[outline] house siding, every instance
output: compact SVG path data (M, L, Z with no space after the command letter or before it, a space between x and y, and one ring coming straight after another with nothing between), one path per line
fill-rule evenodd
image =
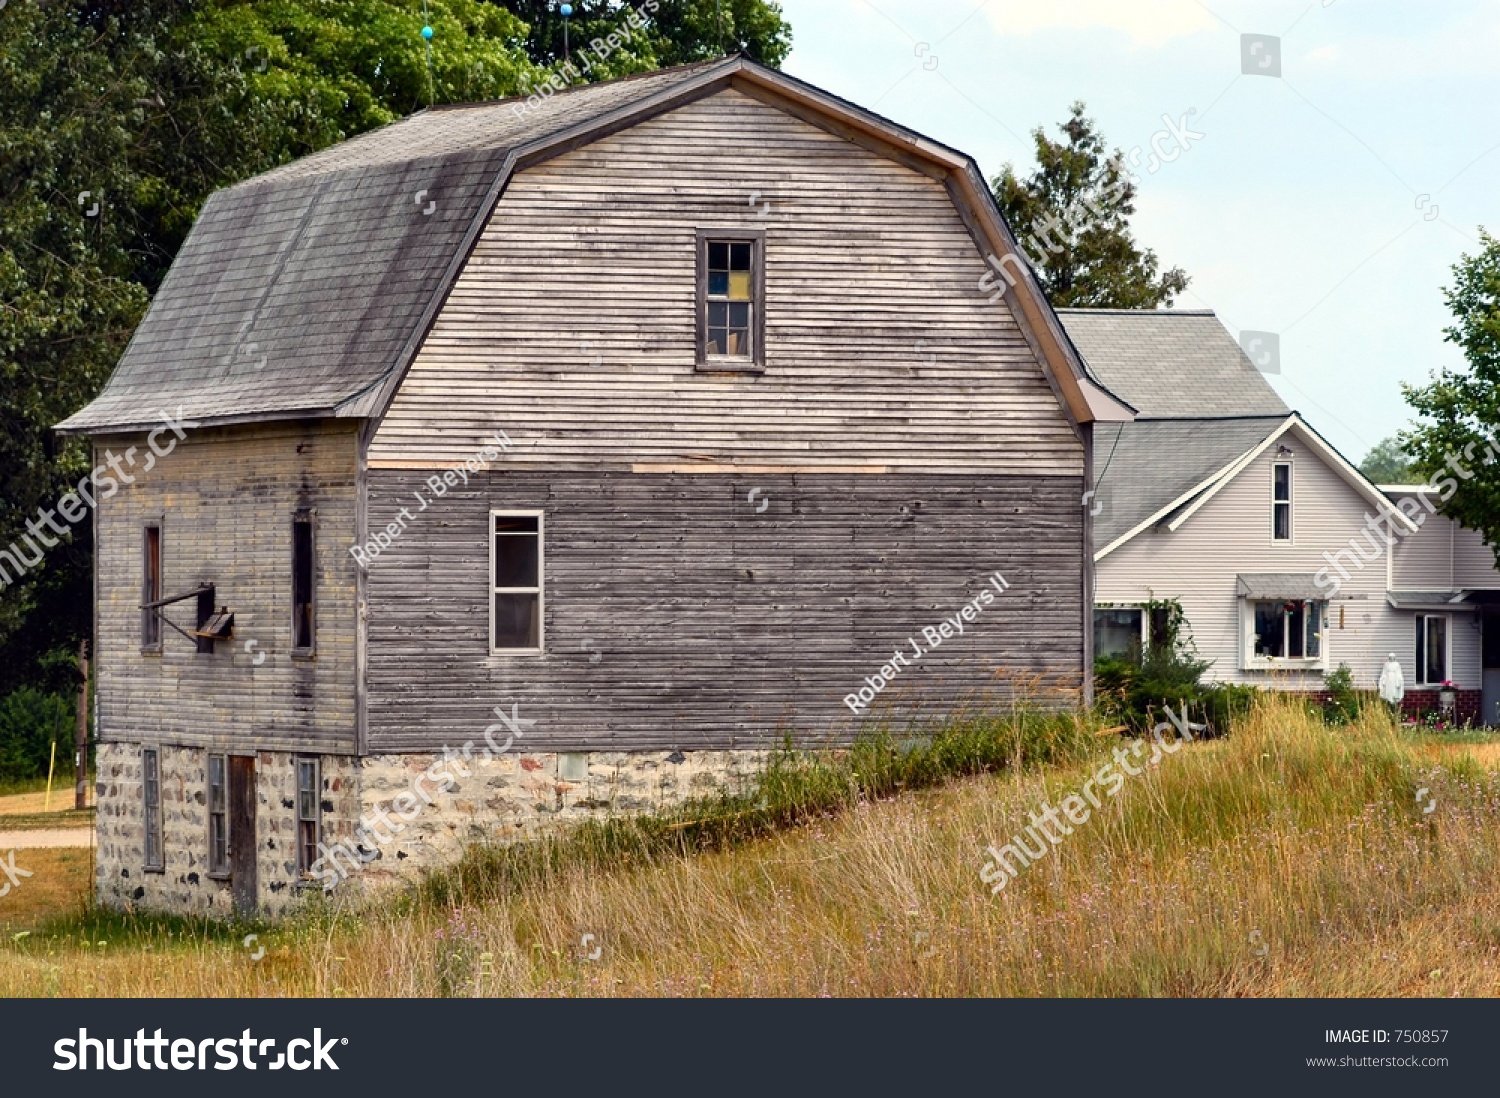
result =
M1317 690L1323 672L1241 670L1239 573L1315 573L1329 566L1323 554L1345 549L1375 509L1296 435L1289 433L1280 440L1294 452L1294 539L1291 545L1274 544L1271 535L1271 468L1276 459L1275 446L1260 456L1173 534L1162 528L1144 532L1098 562L1095 603L1138 603L1152 597L1179 599L1200 657L1214 661L1208 675L1213 680L1299 690ZM1388 556L1384 554L1361 570L1353 569L1329 604L1329 625L1325 632L1328 670L1348 663L1359 686L1373 688L1388 653L1395 652L1410 682L1414 677L1414 621L1411 612L1394 610L1387 601ZM1463 685L1479 684L1479 633L1468 625L1473 615L1455 613L1452 634L1452 676ZM1424 575L1441 579L1433 564L1438 555L1422 545ZM1401 540L1399 552L1422 533Z

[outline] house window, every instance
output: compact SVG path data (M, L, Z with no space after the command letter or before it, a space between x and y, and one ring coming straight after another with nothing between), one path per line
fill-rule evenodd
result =
M1099 609L1094 609L1094 649L1096 657L1109 657L1138 659L1142 651L1144 610L1137 608L1119 608Z
M763 346L763 233L757 231L741 233L700 231L698 242L698 365L713 369L752 369L764 363Z
M1449 679L1449 647L1450 619L1448 615L1420 615L1416 615L1416 647L1415 664L1418 683L1424 685L1440 685Z
M1278 462L1273 465L1273 541L1292 541L1292 465L1288 462Z
M311 514L299 514L293 523L292 584L293 625L293 649L303 653L309 653L315 648L313 587L314 575L313 528Z
M492 512L492 629L492 649L514 652L540 652L542 648L542 586L543 558L542 539L543 521L541 512Z
M1326 602L1287 600L1283 601L1258 601L1253 603L1253 653L1256 660L1302 660L1315 661L1323 659L1322 634L1326 617Z
M143 777L144 869L164 872L163 824L160 791L159 756L158 748L145 748L142 753Z
M227 765L225 756L212 754L208 756L208 843L209 847L208 872L211 877L226 877L229 873L227 793Z
M143 538L142 607L152 607L141 611L141 645L143 649L152 650L159 649L162 643L160 609L151 605L162 598L161 526L157 524L150 524L144 527Z
M320 802L321 788L319 759L313 758L300 758L296 760L297 772L297 834L298 870L300 874L308 874L318 859L318 848L320 840Z

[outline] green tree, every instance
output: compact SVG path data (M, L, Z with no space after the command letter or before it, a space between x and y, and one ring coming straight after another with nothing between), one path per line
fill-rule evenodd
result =
M997 202L1054 307L1154 308L1171 305L1175 295L1186 288L1190 279L1179 267L1162 272L1155 252L1139 247L1130 232L1129 219L1135 210L1136 185L1119 149L1108 155L1106 143L1080 101L1074 103L1060 127L1064 140L1053 141L1041 126L1033 131L1038 169L1023 180L1009 164L990 182Z
M600 72L612 76L699 61L737 52L765 65L778 68L791 48L791 32L775 0L575 0L571 17L564 21L557 0L492 0L527 23L526 51L535 63L555 68L564 59L566 21L568 47L574 52L621 29L633 9L651 17L642 35L634 34L604 61ZM590 66L597 64L591 51Z
M1371 448L1359 466L1360 471L1372 482L1378 484L1396 484L1407 483L1411 475L1411 463L1398 438L1391 437L1383 440Z
M1466 527L1481 532L1492 546L1500 547L1500 437L1500 311L1500 242L1481 228L1479 252L1464 256L1452 269L1456 280L1443 293L1456 322L1444 330L1445 339L1458 345L1467 360L1464 368L1437 371L1426 386L1402 385L1405 398L1418 414L1418 423L1397 437L1424 480L1435 475L1443 512Z
M430 42L422 37L424 4L402 0L11 0L0 8L0 549L9 546L89 468L86 444L55 439L50 426L80 408L100 390L208 196L215 190L434 104L492 99L522 93L558 67L561 38L555 4L529 0L427 0ZM72 651L91 629L91 532L86 521L12 584L0 574L0 692L22 681L66 689ZM643 33L587 74L590 80L718 55L721 26L726 48L779 65L791 38L775 2L753 0L656 0L659 8ZM619 1L581 0L572 30L595 28L589 37L608 35L629 13Z

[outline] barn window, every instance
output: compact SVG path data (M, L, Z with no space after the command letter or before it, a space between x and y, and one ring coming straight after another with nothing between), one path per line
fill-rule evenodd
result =
M1273 465L1273 541L1291 541L1293 536L1292 519L1292 465L1288 462L1278 462Z
M1449 615L1416 615L1416 651L1415 664L1418 684L1426 685L1440 685L1449 679Z
M227 796L227 770L226 757L221 754L210 754L207 759L208 773L208 872L211 877L227 877L229 873Z
M159 753L157 748L145 748L142 753L143 779L144 869L155 871L164 871L163 825L160 789Z
M757 230L741 233L700 231L698 243L698 366L709 369L753 369L764 363L763 344L763 233Z
M497 511L491 513L492 649L498 651L539 653L542 649L543 610L542 589L543 561L543 520L541 511Z
M300 758L296 760L297 772L297 832L298 870L300 874L308 874L318 859L321 814L320 807L321 788L320 773L320 761L316 758Z
M153 523L144 526L143 537L142 606L151 608L141 610L141 647L147 650L159 650L162 643L160 609L150 605L162 599L162 550L161 525Z
M310 654L315 647L314 618L314 549L312 516L306 512L297 515L293 522L292 565L293 648L299 654Z

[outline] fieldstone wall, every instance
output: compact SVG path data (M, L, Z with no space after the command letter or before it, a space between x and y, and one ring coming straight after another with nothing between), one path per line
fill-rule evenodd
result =
M146 870L141 743L102 743L97 748L97 835L96 884L100 903L115 908L210 914L227 918L234 914L230 882L208 876L207 748L159 746L165 871ZM299 881L296 866L295 752L258 752L256 758L256 843L260 914L281 915L297 903L307 883ZM359 802L354 758L321 755L324 835L331 837L352 834Z
M332 882L336 893L358 894L417 879L422 871L454 861L469 844L520 842L560 831L585 819L665 810L692 798L723 791L738 793L751 789L765 762L766 751L681 751L506 754L488 759L438 755L322 756L322 845L328 870L319 878L299 878L296 867L296 753L262 751L256 755L258 914L275 917L287 913ZM113 908L233 916L231 882L208 876L207 748L159 746L165 871L144 869L144 808L141 743L106 743L98 745L98 840L96 882L100 902ZM432 778L446 770L453 782Z
M453 862L467 845L519 842L555 833L584 820L624 814L662 811L690 799L720 792L743 793L752 787L766 760L766 751L716 751L545 753L509 754L485 760L426 755L378 755L359 760L362 825L389 838L389 843L364 843L366 863L360 873L364 888L418 878L422 870ZM422 775L446 770L457 780L444 792Z

